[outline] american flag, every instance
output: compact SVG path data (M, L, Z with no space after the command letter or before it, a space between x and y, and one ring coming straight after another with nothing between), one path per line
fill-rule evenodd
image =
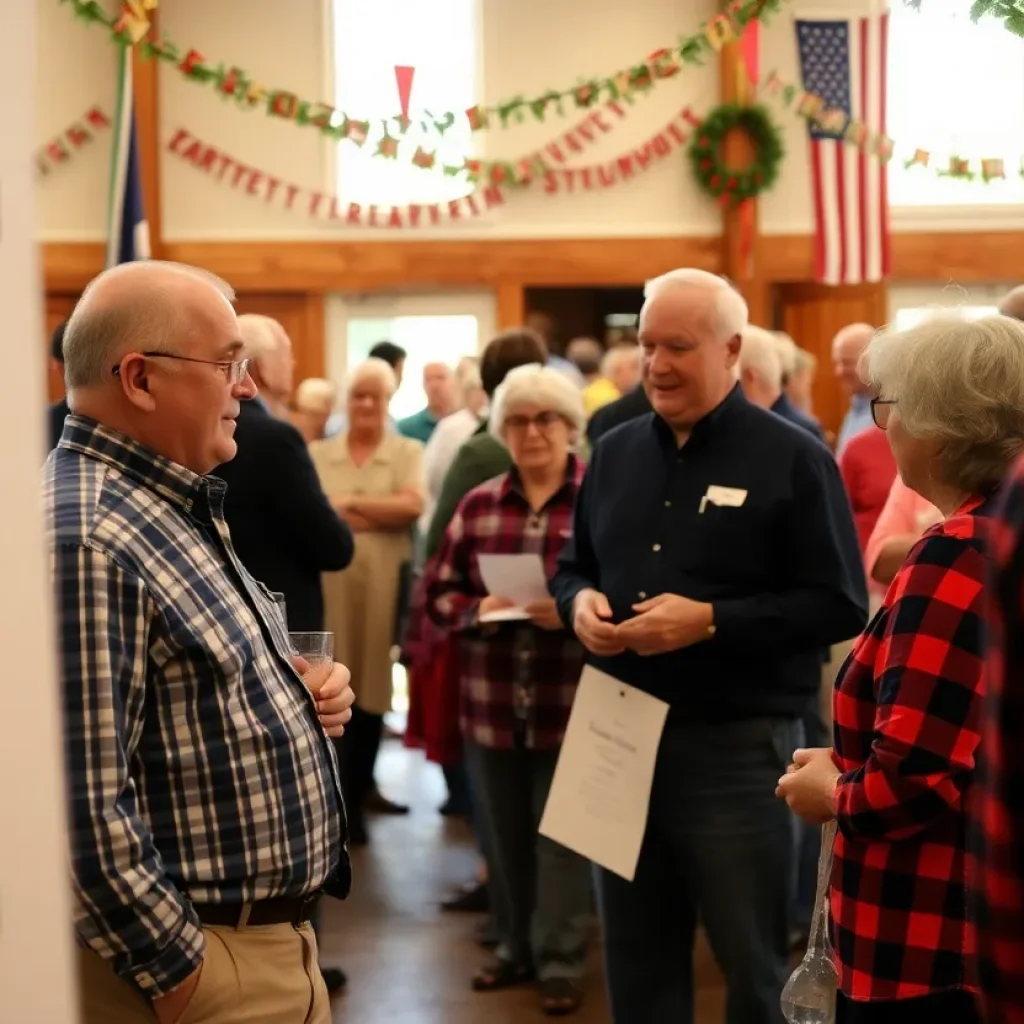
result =
M110 267L125 262L150 258L149 226L144 214L140 167L134 114L132 48L124 44L119 51L117 98L108 205L106 266Z
M883 280L888 275L890 261L889 218L885 162L844 140L845 126L830 120L827 129L812 119L809 129L816 231L815 266L817 279L828 284L853 284ZM841 111L848 118L865 124L872 136L885 134L886 64L888 13L869 16L795 21L804 91L824 100L824 111Z

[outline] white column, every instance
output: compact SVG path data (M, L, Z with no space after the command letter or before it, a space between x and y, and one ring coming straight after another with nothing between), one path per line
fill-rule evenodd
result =
M0 1021L16 1024L73 1024L78 1019L72 972L69 879L66 854L62 752L50 587L43 546L39 483L45 443L44 346L41 317L42 289L35 241L33 152L35 112L36 0L4 0L0 5L0 94L10 97L0 138L0 303L4 324L4 396L0 404L2 495L0 530L0 830Z

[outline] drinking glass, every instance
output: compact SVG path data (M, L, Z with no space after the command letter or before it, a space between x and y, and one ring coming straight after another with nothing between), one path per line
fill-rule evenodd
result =
M326 679L334 660L334 636L332 632L315 631L313 632L291 632L289 638L293 655L302 658L307 666L302 672L303 680L315 693Z
M825 898L829 888L836 823L833 819L822 828L816 895L810 936L806 953L801 963L788 980L781 997L781 1009L788 1024L833 1024L835 1017L836 990L838 978L827 933L828 910Z

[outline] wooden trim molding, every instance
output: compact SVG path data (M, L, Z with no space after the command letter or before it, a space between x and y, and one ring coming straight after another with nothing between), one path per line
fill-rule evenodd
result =
M161 166L159 99L159 60L142 60L139 46L133 49L133 97L144 207L149 228L151 255L159 260L163 258ZM159 36L159 10L149 12L152 39Z
M384 290L427 288L506 287L509 316L514 306L511 289L532 286L634 286L673 267L690 266L723 273L721 239L711 236L692 238L595 238L475 241L301 242L177 242L164 245L163 258L200 266L226 279L239 291L367 293ZM945 232L901 233L893 236L893 282L1024 282L1024 231L974 233ZM756 239L759 282L764 285L813 281L813 241L810 235L767 235ZM79 292L104 265L103 243L47 243L42 246L44 280L48 292Z

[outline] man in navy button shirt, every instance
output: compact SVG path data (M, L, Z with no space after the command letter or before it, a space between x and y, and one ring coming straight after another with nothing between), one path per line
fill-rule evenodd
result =
M867 621L867 597L855 527L835 462L820 441L743 398L735 370L748 315L744 300L723 279L699 270L676 270L647 284L640 322L644 384L654 411L608 432L596 446L578 501L573 533L551 586L563 619L573 627L596 667L671 704L658 752L647 829L633 883L599 868L596 879L614 1024L672 1024L693 1019L692 948L698 917L728 982L728 1024L782 1024L779 998L787 973L787 937L794 850L794 823L774 805L773 789L802 739L801 717L820 684L821 648L857 633Z

